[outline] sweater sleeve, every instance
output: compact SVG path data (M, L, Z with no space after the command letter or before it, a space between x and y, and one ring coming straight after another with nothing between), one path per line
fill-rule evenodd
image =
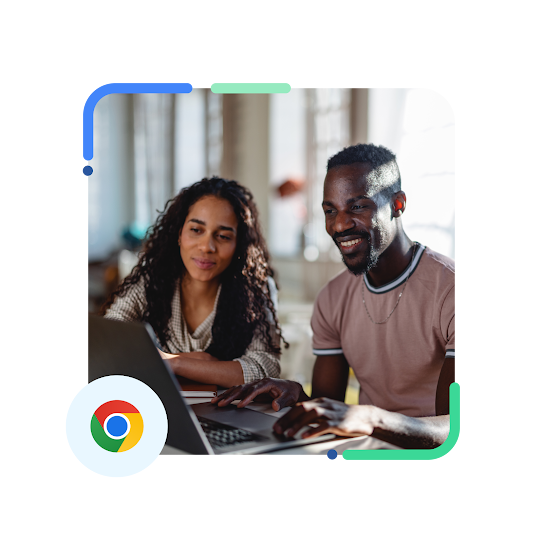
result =
M141 321L146 307L145 290L143 279L136 284L131 286L123 296L117 296L106 312L105 318L127 322Z
M244 354L241 357L234 359L240 362L244 377L244 382L246 383L268 377L279 377L280 373L280 355L266 350L266 345L256 334ZM267 310L267 320L272 341L275 346L280 347L280 335L279 331L276 327L271 311ZM269 293L277 313L277 288L272 278L268 278L268 283Z

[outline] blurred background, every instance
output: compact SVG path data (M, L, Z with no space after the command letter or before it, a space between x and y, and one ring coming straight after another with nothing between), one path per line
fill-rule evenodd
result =
M189 94L111 94L100 100L94 111L94 173L88 179L89 312L97 313L108 295L133 268L146 231L170 198L184 187L212 174L238 181L253 191L279 283L279 319L291 348L282 352L282 377L302 382L309 393L313 362L310 321L313 301L325 282L344 269L339 252L326 233L321 203L327 159L344 147L358 142L384 145L396 154L408 205L402 221L408 237L454 259L455 238L454 221L454 114L445 99L433 91L422 89L292 89L288 94L218 95L207 89L195 89ZM347 402L357 403L357 381L350 378Z

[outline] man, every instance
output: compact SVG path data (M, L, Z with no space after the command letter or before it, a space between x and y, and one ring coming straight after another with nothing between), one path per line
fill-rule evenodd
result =
M239 407L245 406L259 394L268 393L273 399L272 406L277 411L286 406L296 405L274 425L274 431L291 436L307 424L317 424L301 435L305 437L331 432L341 436L370 435L404 448L433 448L444 442L449 433L448 390L454 376L454 261L410 240L404 232L401 218L406 209L406 195L401 189L401 178L394 154L385 148L372 145L357 145L345 149L330 159L324 185L323 210L325 214L327 231L338 247L348 270L333 278L320 292L315 303L311 324L313 329L313 352L317 355L312 380L312 400L304 393L300 384L291 381L266 379L230 389L213 401L221 407L241 398ZM359 404L355 406L343 404L350 366L361 385Z

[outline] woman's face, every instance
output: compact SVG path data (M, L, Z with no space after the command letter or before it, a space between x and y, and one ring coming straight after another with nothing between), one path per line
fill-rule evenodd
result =
M238 221L232 206L228 201L214 196L204 196L191 206L179 237L180 253L185 267L192 279L206 282L217 278L230 265L236 249Z

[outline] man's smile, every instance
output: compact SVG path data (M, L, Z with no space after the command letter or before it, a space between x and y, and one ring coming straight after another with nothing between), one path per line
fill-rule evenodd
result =
M338 242L339 247L340 251L344 257L354 256L360 253L364 240L363 238L356 238L356 239Z
M361 242L363 240L360 238L356 238L358 239L348 241L340 242L340 245L343 247L350 247L355 245Z
M358 252L362 245L364 241L368 241L367 235L360 233L352 233L354 234L339 236L340 235L333 236L336 243L340 251L344 255L350 255Z

